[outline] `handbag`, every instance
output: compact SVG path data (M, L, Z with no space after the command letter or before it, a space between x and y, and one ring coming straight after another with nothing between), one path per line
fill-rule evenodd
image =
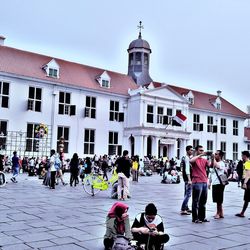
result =
M221 184L224 185L224 186L229 184L229 182L226 174L224 172L222 175L218 175L218 173L215 167L214 169L216 174Z

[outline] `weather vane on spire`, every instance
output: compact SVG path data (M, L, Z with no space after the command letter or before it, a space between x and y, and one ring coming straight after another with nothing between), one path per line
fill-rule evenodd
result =
M140 21L138 26L137 27L139 30L139 37L137 38L141 39L142 35L141 37L141 30L145 28L142 26L142 21Z

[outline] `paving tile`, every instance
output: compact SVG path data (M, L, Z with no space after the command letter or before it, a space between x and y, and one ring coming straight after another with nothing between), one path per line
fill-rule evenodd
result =
M115 201L109 198L110 191L101 192L94 197L87 195L80 185L75 188L59 185L53 191L43 186L42 181L34 177L29 177L20 174L17 186L11 183L0 189L1 202L0 209L0 245L3 249L7 248L16 250L29 248L38 249L65 249L69 250L76 249L103 250L103 237L105 230L105 218L110 208ZM144 210L146 204L154 201L164 221L165 230L170 236L170 240L166 245L165 249L181 250L186 249L198 250L217 249L250 249L249 234L250 220L247 219L250 213L247 209L246 218L241 219L234 216L242 208L243 200L243 193L234 183L230 183L226 188L224 202L225 218L219 221L212 219L216 209L216 204L212 203L211 192L208 193L207 216L212 222L198 225L191 222L191 216L181 216L179 212L183 197L183 183L176 185L164 185L160 183L161 177L157 175L150 177L141 177L138 184L131 183L132 199L125 202L129 207L130 222L132 223L136 215ZM64 179L68 181L69 176L66 172ZM150 192L144 191L150 188Z
M29 246L25 244L21 243L22 244L16 244L5 246L1 248L0 249L3 250L23 250L34 249Z

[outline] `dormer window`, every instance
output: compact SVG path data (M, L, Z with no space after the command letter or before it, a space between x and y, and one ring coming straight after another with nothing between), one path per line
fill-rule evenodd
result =
M49 76L52 77L58 78L58 70L57 69L49 68Z
M216 108L220 110L221 108L221 103L216 103Z
M190 97L188 99L189 104L194 104L194 98Z
M111 79L109 75L105 70L101 75L96 78L96 79L100 85L101 87L106 88L110 88L111 84Z
M102 83L102 87L104 87L109 88L109 84L110 85L108 80L104 80L103 78Z
M194 103L194 95L192 91L190 90L186 95L182 95L185 97L189 104L193 105Z
M221 110L221 101L220 97L217 97L214 102L213 104L216 109Z
M46 72L48 77L57 78L59 78L59 72L60 68L58 63L57 63L55 59L52 59L50 62L43 66L43 68Z

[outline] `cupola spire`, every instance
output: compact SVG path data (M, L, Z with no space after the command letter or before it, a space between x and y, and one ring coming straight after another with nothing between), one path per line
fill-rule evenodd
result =
M139 34L138 38L141 39L142 38L141 34L141 30L144 29L143 24L142 26L142 21L140 21L138 26L137 27L139 30Z

